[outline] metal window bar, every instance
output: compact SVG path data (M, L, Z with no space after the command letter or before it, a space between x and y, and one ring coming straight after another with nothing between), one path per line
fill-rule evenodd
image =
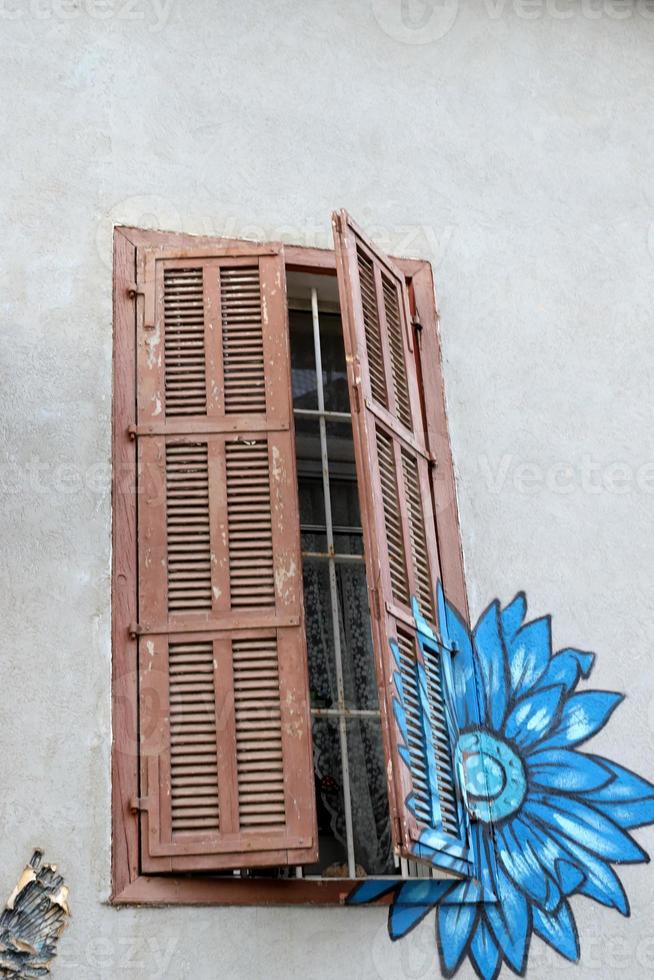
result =
M356 878L351 790L347 738L347 718L381 718L380 710L353 709L346 706L340 628L339 601L336 574L336 564L340 562L365 560L363 556L356 555L336 554L334 548L334 533L363 534L362 528L335 526L332 521L331 500L326 422L330 420L351 421L351 413L325 411L320 334L320 324L317 292L314 287L311 291L311 303L318 409L294 409L294 416L316 418L319 426L322 479L325 514L325 525L303 524L300 530L325 533L328 551L324 553L316 552L303 552L303 558L327 560L329 568L330 605L333 625L334 647L337 688L337 707L328 709L311 708L312 717L330 717L338 719L342 770L348 873L351 879ZM434 877L434 872L418 862L414 862L402 858L396 861L401 878ZM295 873L298 878L303 877L303 869L297 866Z
M318 410L296 410L296 415L317 417L319 428L325 520L325 524L331 612L333 625L334 649L337 690L337 707L335 712L339 725L347 854L348 874L351 879L356 878L356 863L354 849L353 823L347 733L347 722L340 629L339 603L336 573L336 557L334 551L334 529L332 519L326 424L328 416L351 419L350 413L327 413L325 407L317 289L313 288L311 292L311 303Z

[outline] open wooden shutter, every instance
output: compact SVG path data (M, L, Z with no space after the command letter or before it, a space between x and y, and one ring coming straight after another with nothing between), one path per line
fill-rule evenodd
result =
M306 863L317 858L317 846L295 458L291 420L290 365L282 246L244 245L228 248L142 248L137 252L137 423L132 432L138 443L138 522L139 642L142 864L143 871L208 870Z
M404 275L365 236L344 210L332 216L353 421L353 428L375 646L383 693L382 703L394 842L400 853L465 871L469 857L468 834L458 796L452 762L452 719L447 723L444 653L436 639L436 588L441 577L431 483L434 460L427 439L408 296ZM397 716L398 687L404 697L404 717Z

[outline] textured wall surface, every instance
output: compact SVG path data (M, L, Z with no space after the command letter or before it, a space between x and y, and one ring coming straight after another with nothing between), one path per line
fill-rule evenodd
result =
M407 941L391 945L380 909L112 909L108 907L110 859L110 566L111 244L113 223L328 245L330 210L343 205L390 251L431 259L438 279L446 385L472 612L525 588L534 614L553 613L555 642L597 651L593 686L629 693L596 749L653 779L654 685L650 637L654 471L652 411L654 220L654 9L607 0L548 3L369 0L242 0L2 0L0 14L2 115L0 433L1 445L0 690L3 720L0 765L0 881L8 892L34 843L60 864L71 890L72 925L62 941L54 976L123 978L430 978L438 976L431 916ZM573 898L583 948L580 967L565 963L535 940L529 976L644 977L654 973L654 877L641 865L621 872L632 902L631 920ZM635 833L647 850L654 850L652 829Z

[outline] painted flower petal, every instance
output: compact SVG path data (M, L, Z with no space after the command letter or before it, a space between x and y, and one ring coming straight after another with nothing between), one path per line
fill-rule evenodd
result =
M453 880L424 878L406 881L402 884L394 899L395 903L401 905L429 905L434 906L440 902L446 893L453 889L454 884Z
M471 824L471 840L474 857L474 865L478 872L484 892L497 898L497 888L494 878L495 861L491 861L490 850L491 846L486 836L485 824L478 820Z
M573 889L607 907L614 908L625 916L629 916L629 903L622 884L610 865L591 854L581 846L566 838L553 834L547 838L543 854L554 849L571 861L583 875L583 880ZM561 862L557 860L555 864L558 868Z
M391 940L395 941L403 937L416 927L435 906L428 904L423 906L419 905L401 905L394 902L389 909L388 922L388 932Z
M585 879L584 873L575 865L567 861L558 861L556 864L556 870L557 876L564 894L569 895L575 892Z
M587 794L586 798L593 801L609 802L622 801L633 801L650 799L654 797L654 785L641 777L612 761L599 756L589 756L596 762L608 769L614 775L614 781L597 791Z
M472 879L468 879L456 884L454 888L446 893L441 900L440 904L466 904L477 903L482 899L483 889L479 881Z
M441 637L446 646L457 651L452 660L452 685L458 723L461 729L485 723L485 705L481 704L477 694L480 684L476 675L470 634L467 626L456 611L444 598L442 587L439 582L438 591L439 624Z
M543 795L537 794L541 798L532 797L524 804L523 813L529 816L600 857L613 862L636 863L648 860L648 856L639 845L609 819L585 803L566 796Z
M501 612L501 624L507 649L513 641L516 634L524 622L527 610L527 600L524 592L519 592L514 598Z
M553 726L558 724L561 706L564 695L564 688L557 686L539 691L525 696L518 701L507 719L504 734L507 739L514 741L524 749L534 744L548 734Z
M473 904L461 904L457 905L443 905L438 907L437 922L437 940L442 972L447 977L453 976L458 969L467 951L469 942L479 914L479 907Z
M481 616L473 635L477 662L484 689L486 716L486 724L497 732L501 732L507 708L509 679L508 664L501 633L499 610L499 603L495 600Z
M497 852L500 863L513 881L531 901L547 910L556 908L561 898L561 893L557 883L547 872L540 859L538 844L531 831L519 818L515 819L496 832Z
M573 691L582 675L585 679L589 676L592 669L595 657L593 653L581 651L571 648L565 648L555 654L550 661L546 670L537 683L537 687L545 687L560 684L564 686L567 692Z
M654 799L625 802L603 803L597 802L592 805L610 819L625 829L635 829L654 822Z
M497 873L498 895L498 903L485 905L485 911L488 924L504 958L518 975L523 972L528 948L528 938L531 922L528 900L514 886L508 877L499 868Z
M540 748L570 747L586 740L603 728L614 710L624 700L624 695L612 692L600 691L589 691L573 695L565 703L558 726L551 736L543 742Z
M364 904L375 901L379 898L393 891L397 888L397 882L395 881L369 879L357 885L353 891L347 896L346 904Z
M551 830L534 826L530 829L537 841L540 841L539 853L544 865L550 873L559 874L561 862L570 862L577 868L583 879L574 890L589 897L610 908L615 908L623 914L628 914L628 902L620 881L608 864L591 854L581 846Z
M599 810L624 829L639 827L654 822L654 785L614 762L593 755L594 761L608 769L613 777L612 781L595 791L585 794L584 798L592 803L593 807Z
M473 966L482 980L496 980L501 968L501 957L497 946L492 938L490 930L485 921L483 916L480 916L470 944L469 953Z
M442 834L430 829L426 829L421 834L420 840L413 845L413 853L421 860L430 862L433 866L443 869L453 871L457 874L466 875L470 872L470 866L467 861L446 852L443 848L444 842ZM414 804L410 807L412 814L416 815L415 797L411 794L407 800L412 799Z
M605 785L613 779L612 772L592 758L572 750L558 749L535 751L526 760L530 780L542 787L568 793L575 793L597 789Z
M563 956L573 962L577 962L579 958L579 943L575 923L568 903L563 901L556 912L548 913L535 908L533 912L533 923L536 934Z
M549 616L529 623L521 628L510 643L506 642L509 661L512 693L514 698L519 698L535 686L545 671L552 655L551 634L551 621Z

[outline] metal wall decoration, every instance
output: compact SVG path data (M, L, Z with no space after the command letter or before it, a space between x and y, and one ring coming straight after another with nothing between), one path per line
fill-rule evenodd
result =
M534 933L569 961L578 961L581 947L569 898L581 894L628 917L630 904L612 865L645 862L650 858L627 831L654 822L654 786L617 763L578 748L604 727L625 695L602 690L576 690L580 680L590 677L595 654L567 647L553 654L550 616L525 623L527 603L523 593L502 609L498 600L491 603L471 632L439 590L440 645L452 654L449 693L459 723L453 757L470 823L477 877L463 881L424 878L402 882L364 881L347 899L354 905L374 901L390 892L389 933L393 941L406 935L432 910L436 910L438 949L443 976L452 977L467 957L480 978L495 980L504 963L520 976L527 971L530 940ZM397 684L396 717L406 716L401 683Z
M0 977L16 980L30 980L50 974L50 963L56 955L57 942L68 922L70 914L68 903L68 889L55 866L43 863L43 851L36 849L0 915Z

